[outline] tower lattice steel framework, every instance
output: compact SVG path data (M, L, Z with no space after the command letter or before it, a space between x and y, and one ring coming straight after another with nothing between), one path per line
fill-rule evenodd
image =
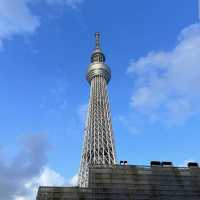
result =
M89 103L87 117L86 125L84 135L84 143L82 153L78 184L81 187L88 187L88 176L89 166L96 165L112 165L116 163L115 149L114 144L112 125L108 98L107 85L110 80L111 76L111 72L109 67L105 63L105 57L100 47L100 34L96 32L95 36L96 40L96 47L91 57L91 63L89 66L87 74L87 79L91 86Z

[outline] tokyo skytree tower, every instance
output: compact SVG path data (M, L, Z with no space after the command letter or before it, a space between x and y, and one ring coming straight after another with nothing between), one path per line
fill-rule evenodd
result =
M88 176L89 166L96 165L112 165L116 163L115 147L114 146L113 134L111 118L107 88L107 84L109 83L111 76L111 72L109 67L105 63L105 57L100 47L100 34L97 32L95 35L96 41L96 45L95 49L92 54L91 59L91 63L89 66L87 73L87 80L91 86L90 95L89 105L88 109L86 125L84 135L84 143L82 152L81 163L79 174L79 178L78 183L80 187L88 187Z

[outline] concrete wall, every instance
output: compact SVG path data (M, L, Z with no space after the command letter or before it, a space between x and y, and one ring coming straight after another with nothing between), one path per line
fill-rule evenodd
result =
M40 187L38 194L37 200L60 200L97 199L112 199L129 200L127 199L136 200L200 200L200 168L187 168L165 167L156 167L134 166L123 166L117 165L112 167L106 166L102 167L96 166L90 168L89 183L89 188L84 189L76 187L75 188L59 187Z

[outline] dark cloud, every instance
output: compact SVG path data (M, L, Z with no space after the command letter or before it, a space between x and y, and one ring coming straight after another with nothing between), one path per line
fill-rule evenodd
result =
M6 160L0 148L0 200L13 200L15 195L18 196L25 195L29 192L25 186L25 183L29 180L39 175L41 171L46 163L47 159L47 153L49 149L49 143L48 145L47 135L43 134L39 134L33 135L24 138L21 142L22 147L20 151L12 161Z

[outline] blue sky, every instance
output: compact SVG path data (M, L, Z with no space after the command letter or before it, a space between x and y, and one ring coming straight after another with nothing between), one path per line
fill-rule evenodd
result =
M8 190L0 191L3 200L33 200L37 184L64 185L75 182L79 166L83 140L84 116L89 96L89 86L85 79L85 75L92 51L94 47L94 32L99 31L102 36L101 45L106 55L107 63L112 71L112 79L109 85L109 92L116 146L118 160L127 160L131 164L140 164L148 165L151 160L168 160L173 161L175 165L182 165L189 160L199 161L200 119L200 94L199 90L200 80L199 56L200 50L200 25L198 17L198 0L170 0L166 1L154 0L149 1L143 0L110 1L104 0L99 1L95 0L0 0L0 82L0 137L0 185L4 188L12 188ZM8 177L4 171L9 173L16 171L13 176ZM14 180L17 175L18 179Z

